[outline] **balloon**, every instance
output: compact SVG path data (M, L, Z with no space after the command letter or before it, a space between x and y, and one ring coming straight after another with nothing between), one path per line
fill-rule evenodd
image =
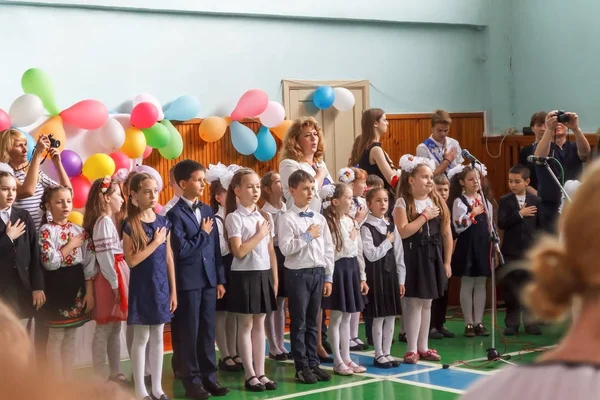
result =
M162 191L163 185L162 177L160 175L156 170L151 167L144 165L137 165L139 166L135 167L135 171L141 173L146 173L151 176L157 181L158 191Z
M44 113L44 106L41 100L38 96L31 94L25 94L16 99L11 106L9 112L11 125L17 127L26 127L36 122Z
M83 221L84 219L83 214L77 211L72 211L69 215L67 220L74 224L81 226L83 225Z
M170 138L170 134L167 127L159 123L155 123L153 126L147 129L142 129L143 132L146 139L146 144L153 148L160 148L166 146L168 143Z
M120 149L123 145L125 141L125 130L119 121L113 118L108 118L105 124L100 128L89 132L88 135L98 136L101 140L102 147L107 153L111 153L116 150Z
M106 106L97 100L85 100L75 104L67 109L61 112L60 115L63 119L64 122L82 129L93 130L101 128L106 122L108 118L108 110Z
M125 131L125 140L122 147L119 150L130 158L137 158L143 155L146 147L146 139L142 131L134 127L131 127Z
M153 148L149 146L146 146L146 148L142 156L142 159L144 159L148 158L151 154L153 150Z
M163 208L163 206L159 203L157 203L154 208L154 212L157 214L160 214Z
M132 127L132 125L130 119L130 114L113 114L115 115L111 115L111 117L119 122L125 130L131 127Z
M252 89L243 94L239 100L234 110L231 115L232 120L237 121L243 118L255 117L261 114L266 110L269 101L266 93L258 89Z
M29 162L31 159L36 145L36 141L32 136L27 133L21 131L21 132L25 137L27 141L27 161Z
M42 134L48 136L52 134L54 139L59 141L60 143L58 150L61 151L63 150L66 143L66 137L62 119L59 115L51 117L45 122L36 130L32 134L32 136L37 142Z
M82 175L80 175L70 178L71 185L73 189L73 208L84 208L88 197L89 191L91 187L90 181Z
M0 131L2 131L11 127L11 123L9 115L4 111L0 109Z
M91 156L87 159L83 165L82 174L84 176L91 181L108 176L112 176L116 169L115 161L108 155L102 153L98 153Z
M319 86L316 90L313 95L313 102L316 107L320 109L326 109L330 107L334 102L335 98L335 94L332 87L328 86Z
M132 100L127 100L121 103L112 110L111 109L111 114L125 114L130 115L132 111L134 106Z
M165 119L180 121L185 121L196 117L199 112L201 107L198 99L193 96L186 95L179 97L172 102L165 106L164 111L164 115Z
M146 102L138 104L134 107L131 113L130 119L133 126L140 129L144 129L152 127L156 123L158 119L158 110L153 104Z
M129 170L130 166L130 159L126 155L121 152L114 152L108 155L114 161L115 167L115 171L117 171L122 168Z
M285 111L283 107L280 103L273 101L269 101L266 109L259 117L262 124L266 127L270 128L275 127L279 125L284 121L285 117Z
M230 126L232 143L235 149L241 154L246 155L253 154L256 150L258 145L257 138L253 131L247 127L236 121L233 121Z
M170 139L168 145L164 147L159 149L159 153L166 159L171 160L178 158L181 154L183 150L183 141L181 135L177 129L173 126L169 120L164 120L160 122L168 128L170 135Z
M333 88L335 98L333 104L335 108L342 112L349 111L354 107L355 103L355 98L351 91L345 88L341 87Z
M287 131L288 131L291 126L292 126L293 122L292 120L284 120L281 124L277 126L270 129L272 133L276 135L280 140L283 140Z
M227 123L224 118L212 116L204 119L200 125L199 129L199 133L202 140L206 142L213 142L217 141L221 139L225 133L227 128Z
M81 174L83 163L81 158L76 152L69 150L64 150L61 154L61 162L65 171L69 177L73 177Z
M36 68L26 70L21 79L21 85L25 93L37 95L41 100L44 106L51 116L57 116L60 112L60 110L56 103L53 83L48 75L43 71Z
M55 182L59 182L60 178L55 166L54 163L50 162L46 162L40 166L40 170L46 174L46 176Z
M262 126L259 131L256 137L257 138L258 146L255 152L254 151L254 156L260 161L268 161L272 159L275 155L277 151L277 146L274 138L269 130L266 126Z
M158 111L158 120L161 121L165 118L164 113L161 106L159 101L153 96L149 94L140 94L134 97L133 100L133 106L137 106L135 105L145 102L153 104L157 109Z

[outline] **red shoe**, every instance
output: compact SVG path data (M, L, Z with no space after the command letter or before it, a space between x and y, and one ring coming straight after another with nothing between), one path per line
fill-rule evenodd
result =
M418 352L419 356L422 360L429 361L439 361L441 360L441 356L437 354L436 350L431 349L426 352Z
M419 355L417 353L411 352L407 352L404 356L404 363L407 364L415 364L417 363L419 359Z

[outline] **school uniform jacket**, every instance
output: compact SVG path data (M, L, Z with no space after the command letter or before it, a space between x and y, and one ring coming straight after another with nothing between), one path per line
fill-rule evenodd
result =
M533 242L536 232L540 225L539 211L539 205L541 202L541 198L526 192L525 207L534 206L538 207L538 211L534 216L528 217L521 217L519 213L520 209L516 195L509 193L500 198L498 216L498 227L504 231L504 235L501 250L504 256L510 259L520 259Z

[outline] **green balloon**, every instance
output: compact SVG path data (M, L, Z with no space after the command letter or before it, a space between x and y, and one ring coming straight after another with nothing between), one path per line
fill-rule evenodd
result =
M164 148L159 148L159 152L165 159L172 160L178 158L181 154L183 150L183 141L181 135L177 129L173 126L169 120L164 120L160 123L167 127L170 135L170 139L168 144Z
M147 145L153 148L161 148L165 146L169 143L170 139L170 134L169 129L165 126L159 123L155 123L152 127L146 129L142 129L145 136Z
M27 94L32 94L38 96L42 101L45 108L52 117L60 114L60 109L56 103L54 87L51 78L42 70L36 68L32 68L24 72L21 80L21 84L24 92Z

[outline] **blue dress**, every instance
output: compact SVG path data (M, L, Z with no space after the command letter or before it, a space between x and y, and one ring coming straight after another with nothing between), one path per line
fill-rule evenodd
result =
M167 244L163 243L147 258L130 270L129 296L128 325L157 325L170 322L172 317L170 310L170 292L166 262ZM165 226L169 231L171 226L167 218L163 216L156 215L156 220L151 223L142 222L142 228L151 242L155 230ZM131 236L131 227L127 219L123 226L123 231Z

